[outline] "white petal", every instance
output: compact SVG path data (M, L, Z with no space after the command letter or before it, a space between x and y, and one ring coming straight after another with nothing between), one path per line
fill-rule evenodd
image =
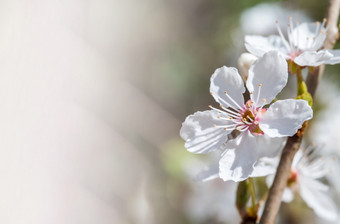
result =
M311 178L309 178L301 176L299 180L300 182L300 194L301 196L308 206L312 208L318 216L322 217L330 221L334 221L337 217L337 208L333 201L326 193L326 188L322 188L318 187L324 185L318 181Z
M258 152L259 152L259 157L262 158L262 157L267 158L272 158L279 157L281 152L281 151L285 145L287 138L273 138L266 135L262 135L258 136L255 136L257 142L258 143L256 144L261 146Z
M294 197L294 193L291 189L286 187L284 190L282 197L282 201L287 202L285 203L289 203L293 201Z
M237 105L233 101L233 100L239 105L243 107L244 103L243 93L245 92L244 83L236 68L223 66L223 67L216 69L210 80L211 84L210 85L210 91L215 100L226 107L230 107L238 109ZM225 93L226 91L231 98L227 97Z
M330 64L332 65L340 63L340 50L326 50L329 51L333 56L333 57L325 62L325 64Z
M305 177L306 176L316 179L321 178L325 176L331 172L335 163L335 159L331 157L323 157L319 155L319 156L311 161L309 161L305 164L297 164L298 167L300 165L302 169L301 169L300 173L301 171Z
M228 151L224 154L219 163L220 172L219 175L224 181L231 180L238 182L246 179L250 176L254 169L254 165L258 157L258 153L257 150L255 137L251 135L248 131L246 131L239 135L236 139L229 141L226 145Z
M284 146L286 142L286 138L271 138L265 135L261 135L263 136L255 136L257 143L259 150L258 148L259 157L256 163L255 164L253 174L252 172L251 177L255 177L266 176L275 173L279 160L281 151Z
M323 45L326 38L326 32L322 32L321 34L319 31L319 34L315 39L312 45L311 50L320 50L318 49L322 48Z
M207 167L198 174L195 178L195 180L199 181L203 181L203 182L218 178L219 178L219 164L217 163L208 167Z
M305 100L298 100L288 99L286 100L281 100L277 101L271 105L265 113L261 117L259 121L259 125L261 130L266 134L271 137L278 137L291 136L295 134L305 121L311 119L313 116L313 111L312 109Z
M275 176L276 175L270 175L266 177L266 184L268 188L270 188L274 180Z
M265 157L267 158L262 158L258 159L254 166L254 169L251 175L249 176L253 177L257 177L266 176L270 174L274 174L276 171L277 165L279 160L275 158L269 158Z
M297 56L294 60L295 63L301 66L318 66L322 64L324 64L332 58L333 56L329 51L325 50L321 50L317 52L315 51L306 51L301 54L302 55Z
M276 51L270 51L257 60L251 67L249 71L248 79L246 84L249 91L254 93L250 96L255 102L258 101L256 106L260 106L263 104L270 103L283 88L286 84L288 79L288 66L286 60ZM259 96L258 97L259 85L262 84ZM266 103L263 102L263 99L266 99Z
M262 57L264 53L274 50L280 51L282 53L287 55L287 51L285 47L281 37L276 35L272 35L268 37L259 36L255 35L246 35L245 38L245 46L248 51L254 55L258 57Z
M228 125L232 123L226 120L218 119L219 113L215 111L209 110L202 112L196 112L195 114L188 116L182 125L180 132L180 136L186 141L185 146L188 151L195 153L206 153L218 149L221 145L227 141L227 136L232 130L225 131L224 128L214 127L214 125Z
M317 50L321 48L326 37L326 29L323 27L321 27L321 30L317 30L316 31L317 27L316 23L302 23L295 28L294 27L292 34L292 38L293 44L303 51L306 50Z

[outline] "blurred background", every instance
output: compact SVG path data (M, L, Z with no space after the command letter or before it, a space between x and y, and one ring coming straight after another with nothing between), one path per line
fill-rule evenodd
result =
M214 102L208 91L210 77L216 68L223 66L237 67L238 56L244 51L243 40L245 34L257 34L268 35L276 32L275 19L286 25L289 15L302 21L321 21L326 12L327 1L314 0L280 1L263 1L145 0L139 1L95 0L62 0L54 1L32 0L0 0L0 196L0 222L8 224L95 224L190 224L239 223L239 218L234 205L235 183L218 180L206 182L196 182L193 177L210 161L208 156L190 154L184 149L184 142L179 136L179 129L186 116L200 110L206 110L208 105ZM318 111L326 111L319 119L333 119L328 126L315 126L314 130L325 135L321 142L333 141L331 152L338 153L336 142L338 135L332 131L336 117L330 98L340 101L338 92L340 86L339 65L326 68L324 90L327 94L321 94ZM289 220L281 219L281 223L329 223L314 217L313 212L298 199L297 205L283 205L282 211ZM331 131L333 140L328 139Z

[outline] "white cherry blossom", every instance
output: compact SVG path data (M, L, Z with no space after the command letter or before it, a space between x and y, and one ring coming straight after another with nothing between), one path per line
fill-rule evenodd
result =
M326 176L331 170L333 164L334 158L330 157L321 157L313 147L310 147L303 151L299 150L294 157L290 176L287 182L287 186L284 191L282 198L283 201L289 203L294 199L294 193L299 193L301 197L309 207L311 207L317 215L332 222L337 218L337 207L328 194L327 196L328 186L319 181L318 179ZM267 176L267 185L270 186L274 179L274 175ZM277 164L279 160L277 157Z
M288 79L287 62L277 51L270 51L260 58L251 66L246 84L247 88L250 93L250 100L244 102L243 94L245 91L244 84L236 68L223 67L216 70L211 78L210 93L220 105L220 109L210 106L211 110L196 113L187 117L183 123L180 132L181 137L186 141L185 146L188 151L195 153L207 153L218 149L223 146L225 150L219 163L219 176L225 180L241 181L249 177L254 172L254 165L261 154L261 145L257 143L256 135L266 135L269 137L282 137L294 135L302 125L304 121L311 119L313 115L313 111L306 101L289 99L285 100L279 100L270 105L268 109L263 107L273 101L275 97L283 88L286 84ZM235 130L240 132L236 138L229 140L227 136ZM268 154L272 154L269 149Z
M277 159L280 153L286 142L287 138L271 138L266 135L255 135L256 140L257 144L254 146L259 148L255 151L259 151L258 159L254 165L254 169L250 176L251 177L257 177L266 176L270 174L274 174L276 170L277 163ZM219 160L216 163L210 166L206 167L196 175L195 180L200 181L208 181L214 179L219 178ZM219 151L223 154L227 148L223 144Z
M245 46L248 51L256 56L260 57L265 53L272 50L278 50L286 59L295 63L301 66L318 66L322 64L335 64L340 63L340 50L319 50L323 45L326 38L326 30L325 25L326 19L322 23L318 22L314 23L297 23L295 28L291 17L287 29L287 35L288 39L285 38L277 21L276 24L279 35L271 35L266 37L255 35L249 35L245 36Z

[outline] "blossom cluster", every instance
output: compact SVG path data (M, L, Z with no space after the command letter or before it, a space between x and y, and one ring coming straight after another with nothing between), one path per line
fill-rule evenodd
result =
M243 79L236 68L224 66L215 70L210 79L210 93L216 102L218 106L209 106L209 110L199 111L187 117L183 123L179 134L185 141L185 148L191 153L208 153L214 151L221 151L219 161L201 174L199 179L204 180L219 177L226 181L240 182L253 177L268 176L268 183L272 182L279 160L280 153L286 141L286 137L295 135L304 124L313 117L313 111L310 100L306 97L309 91L299 89L299 84L304 84L301 70L307 67L316 67L322 64L333 64L340 63L340 50L322 50L326 35L325 21L321 23L295 23L290 19L287 30L287 40L284 36L279 26L277 25L279 35L273 35L266 37L251 35L245 37L245 47L253 56ZM336 207L324 193L328 188L316 179L324 177L330 170L325 161L317 158L311 161L310 155L314 153L310 150L303 152L299 151L294 159L291 175L287 182L287 188L282 199L287 202L293 200L293 192L299 192L308 205L321 217L332 219L336 218ZM295 79L294 74L298 81L297 97L293 99L278 99L277 96L286 86L289 76ZM319 204L328 204L324 206Z

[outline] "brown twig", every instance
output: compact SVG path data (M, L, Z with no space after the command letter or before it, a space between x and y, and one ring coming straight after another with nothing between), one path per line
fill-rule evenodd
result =
M263 214L260 221L260 224L273 224L279 210L281 202L282 194L287 183L289 176L292 162L295 154L299 148L302 140L303 133L299 132L293 136L288 138L287 142L282 152L280 161L274 180L273 184L270 188L268 198L266 202ZM340 0L330 0L327 13L327 37L324 44L324 49L332 49L339 37L338 28L338 21L340 6ZM313 96L315 92L320 79L322 76L324 70L324 66L320 66L320 69L316 69L308 75L307 82L307 86L309 91Z
M270 188L268 198L266 202L262 217L261 216L260 224L270 224L274 223L277 214L280 207L282 194L287 183L290 173L293 158L295 154L298 150L300 146L302 139L302 134L297 133L293 136L288 138L287 142L282 152L280 161L274 180L273 184Z

